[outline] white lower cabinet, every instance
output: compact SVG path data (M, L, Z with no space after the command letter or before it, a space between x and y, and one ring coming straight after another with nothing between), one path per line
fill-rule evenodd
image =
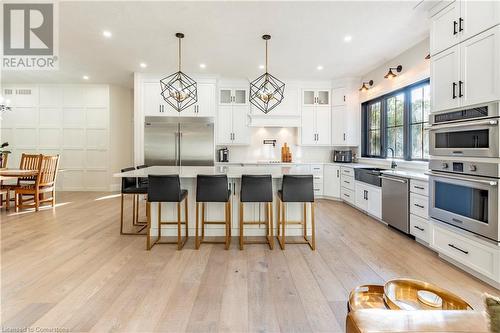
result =
M325 165L323 171L324 175L323 180L323 194L328 197L340 198L341 190L340 166L336 165Z
M359 182L355 182L355 205L360 209L375 217L381 219L382 215L382 203L381 188L376 187Z
M355 205L355 194L353 190L350 190L343 187L341 187L340 191L341 199L347 202L352 205Z
M487 244L484 242L470 238L447 229L447 227L438 225L438 222L434 222L433 248L440 253L454 260L495 281L500 281L500 252L497 246Z
M427 219L425 219L413 214L410 214L410 234L423 241L428 244L430 243L432 232L432 226Z

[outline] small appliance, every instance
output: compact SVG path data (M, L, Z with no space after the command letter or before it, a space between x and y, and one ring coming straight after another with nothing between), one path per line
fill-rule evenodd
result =
M334 150L333 153L333 162L348 163L352 163L352 150Z
M227 147L225 147L218 150L218 162L229 162L229 151Z

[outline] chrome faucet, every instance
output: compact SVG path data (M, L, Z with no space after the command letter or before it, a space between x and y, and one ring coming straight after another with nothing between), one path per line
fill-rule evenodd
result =
M389 148L386 150L390 150L392 154L391 161L391 169L395 169L397 167L397 163L394 160L395 153L393 148Z

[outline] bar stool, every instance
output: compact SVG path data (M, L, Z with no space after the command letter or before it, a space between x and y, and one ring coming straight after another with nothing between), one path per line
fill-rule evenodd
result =
M274 247L273 232L273 215L272 204L273 200L272 185L272 179L271 175L242 175L241 182L239 217L239 240L240 250L243 250L244 244L269 244L271 251ZM262 203L266 203L266 219L264 222L258 221L244 221L244 202ZM266 225L266 241L244 241L244 225Z
M146 235L140 232L147 227L147 223L143 222L139 222L136 220L138 207L137 206L137 199L138 195L143 195L147 194L147 188L138 186L137 178L133 177L123 177L121 184L121 200L120 233L122 235ZM124 199L125 195L132 195L133 197L132 226L141 228L135 232L123 232L124 214ZM121 172L126 172L135 170L135 167L130 167L122 169L121 168Z
M197 175L196 208L196 232L195 243L196 249L199 249L201 243L224 243L226 251L229 249L231 238L231 205L230 198L231 192L228 188L228 182L227 175ZM206 212L206 203L217 203L215 202L225 203L225 217L224 221L206 221L205 210ZM225 241L205 241L205 224L225 224ZM201 203L201 241L199 237L199 207Z
M148 223L147 246L147 250L149 250L156 244L177 244L177 249L181 250L188 239L188 190L181 189L179 175L149 175L148 178L147 199ZM161 204L165 202L177 203L177 221L161 221ZM151 205L152 201L158 203L158 215L157 219L158 229L158 236L156 241L151 244ZM177 225L177 241L171 242L161 241L161 229L162 225ZM185 222L181 221L181 204L184 200L185 210ZM185 225L185 236L182 240L181 231L181 226Z
M140 204L139 199L140 201L140 195L137 195L136 198L136 203L135 203L137 208L136 211L135 220L138 225L146 225L148 221L139 221L139 212ZM145 188L147 192L148 182L148 178L146 177L138 177L137 180L138 187ZM140 165L135 168L138 170L143 169L149 167L148 165Z
M282 190L277 191L279 200L278 207L278 241L282 250L285 250L285 232L287 224L303 224L303 236L306 241L298 242L288 242L286 243L299 244L308 244L312 250L315 250L315 227L314 204L313 175L283 175ZM285 210L288 202L298 202L303 203L303 221L287 221ZM311 224L312 229L310 241L307 237L307 203L310 203L311 209Z

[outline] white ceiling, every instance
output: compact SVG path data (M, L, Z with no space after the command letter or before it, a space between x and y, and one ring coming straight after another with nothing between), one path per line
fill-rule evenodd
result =
M264 43L260 35L267 33L273 35L269 45L270 57L269 72L280 78L297 79L332 79L349 76L360 76L402 52L427 37L429 30L428 14L421 5L414 8L421 1L279 2L60 2L60 70L56 72L2 72L3 82L82 82L82 75L88 75L91 82L115 84L132 87L134 71L168 74L176 70L177 56L177 41L173 34L183 32L187 36L183 41L183 72L194 74L199 73L214 74L234 78L253 78L263 71L257 67L264 62ZM110 30L114 36L108 40L101 35L103 30ZM346 35L352 35L351 43L343 42ZM139 67L140 61L149 64L145 70ZM206 69L200 69L199 63L206 63ZM324 67L320 72L315 68L319 65Z

